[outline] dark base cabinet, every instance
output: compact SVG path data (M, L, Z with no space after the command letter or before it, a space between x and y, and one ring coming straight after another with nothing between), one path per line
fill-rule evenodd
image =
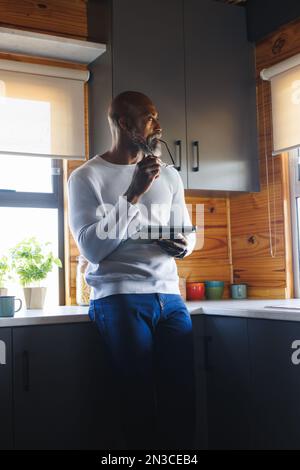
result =
M295 322L208 315L192 315L194 339L196 390L196 449L300 449L300 323ZM103 346L95 324L88 322L70 324L0 328L0 449L54 450L89 449L118 449L122 448L114 400L106 390L110 372L104 360Z
M206 316L205 321L206 339L207 395L208 449L248 449L250 441L250 418L251 414L250 403L250 386L247 321L238 318Z
M249 449L250 437L250 409L249 405L250 389L249 361L248 346L247 321L243 319L208 315L192 315L195 344L195 357L197 404L197 448L218 449Z
M300 323L296 322L261 320L248 320L250 345L249 349L250 353L253 409L252 417L253 435L253 448L258 449L300 449Z
M12 355L11 332L11 328L1 328L0 331L0 450L9 450L13 448L13 440L12 415Z
M207 403L206 384L206 368L205 345L205 319L204 315L192 315L192 319L194 338L194 347L195 369L196 404L196 423L195 448L198 449L203 450L207 449L207 408L206 401Z
M101 344L94 324L86 323L37 326L31 327L19 327L13 329L14 365L14 415L15 449L104 449L113 445L113 423L105 394L105 368L102 362Z
M277 320L252 319L224 316L204 315L202 322L194 315L193 322L195 345L195 355L197 402L197 448L220 449L256 449L269 450L300 449L300 323ZM205 419L203 419L203 409L205 409Z

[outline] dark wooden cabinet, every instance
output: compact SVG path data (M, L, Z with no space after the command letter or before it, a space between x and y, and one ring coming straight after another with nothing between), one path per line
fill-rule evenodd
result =
M178 165L185 188L209 190L254 191L259 190L254 59L254 48L247 40L245 14L244 9L223 4L210 0L153 0L150 4L144 0L113 0L107 3L107 11L110 18L111 29L107 35L108 51L92 64L89 89L90 103L90 146L92 154L105 152L112 145L106 116L108 105L112 97L125 90L137 90L149 95L158 108L165 139L168 143ZM93 1L88 16L89 30L95 32L97 24L97 5ZM170 162L168 154L163 147L163 160ZM99 7L99 17L103 10Z
M299 401L300 391L300 324L296 322L291 322L254 319L248 321L249 331L251 370L251 389L253 404L252 417L253 439L253 448L258 449L300 449L300 405Z
M263 450L300 449L300 434L299 430L300 414L299 396L300 392L300 324L296 322L241 318L224 316L204 315L204 324L199 319L194 319L196 368L198 379L196 384L198 401L197 409L198 427L202 437L206 432L206 439L197 440L198 447L202 448L201 444L206 441L208 449L259 449ZM205 372L204 380L200 379L203 368ZM205 420L202 419L204 406L206 409Z
M192 189L207 189L237 191L255 191L259 190L258 179L258 156L256 114L256 102L254 46L247 41L245 9L209 0L184 0L185 44L187 140L188 187Z
M250 393L250 376L247 319L206 315L205 320L205 342L207 397L208 449L248 449L250 442L250 422L251 416Z
M251 442L251 406L249 350L247 326L247 319L226 317L210 315L192 315L194 338L196 381L197 413L197 430L196 449L249 449Z
M0 450L9 450L13 448L13 438L12 415L12 355L11 332L11 328L0 328Z
M280 27L300 18L300 4L298 0L286 0L283 2L271 0L248 0L246 4L247 16L248 36L249 40L256 43L260 41L273 33L278 32L279 36ZM269 41L272 45L272 40Z
M168 142L173 156L177 155L177 162L183 182L187 187L186 150L184 57L183 18L182 0L152 0L151 3L142 0L113 0L113 92L114 96L125 90L133 90L142 92L149 96L156 105L159 113L160 123L163 130L163 138ZM163 160L172 163L166 150L163 146Z
M300 449L299 431L300 413L299 397L300 391L300 324L296 322L192 314L194 340L197 404L196 449ZM59 449L118 449L122 444L119 431L118 418L115 414L113 399L108 394L105 386L110 374L103 359L103 347L95 323L81 323L0 328L0 449L54 450Z
M102 449L110 445L109 438L111 437L110 428L112 424L105 395L105 376L102 362L101 346L95 325L88 323L19 327L13 329L14 369L14 417L15 449Z
M205 315L191 315L193 328L194 346L195 372L196 405L196 418L195 441L195 445L196 449L204 450L207 449L207 397L206 374L207 374L206 367L205 344Z

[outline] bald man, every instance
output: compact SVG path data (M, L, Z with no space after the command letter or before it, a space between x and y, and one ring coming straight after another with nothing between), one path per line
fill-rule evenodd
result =
M112 101L108 115L112 136L112 147L105 154L95 156L73 172L68 181L69 203L69 224L80 251L89 262L85 280L91 287L89 316L96 324L105 347L106 360L110 368L109 394L119 416L122 434L122 446L126 449L186 449L194 447L195 400L192 331L190 315L180 295L175 258L183 258L191 253L195 244L195 235L182 236L175 240L165 239L155 240L139 237L142 227L150 225L192 225L185 203L182 181L176 169L171 166L165 166L161 160L160 140L162 133L156 108L149 98L143 94L134 91L121 93Z

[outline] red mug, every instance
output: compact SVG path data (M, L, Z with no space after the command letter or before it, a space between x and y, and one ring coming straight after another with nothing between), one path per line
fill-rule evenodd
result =
M187 282L186 287L187 300L203 300L205 297L205 283L201 282Z

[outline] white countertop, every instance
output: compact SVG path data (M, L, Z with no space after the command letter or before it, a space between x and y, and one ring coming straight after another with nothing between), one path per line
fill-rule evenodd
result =
M51 308L42 310L38 309L22 309L12 317L0 317L0 327L22 326L50 324L82 322L90 321L88 314L88 306L56 306Z
M300 299L292 299L286 300L282 299L270 300L230 300L210 301L186 301L187 308L192 315L197 314L216 315L240 317L266 319L292 321L300 321ZM10 318L6 318L0 317L0 327L22 326L82 322L90 321L88 315L88 306L58 306L50 309L38 310L29 310L23 309Z
M276 299L254 300L247 299L245 300L237 300L227 299L229 300L211 301L204 301L186 302L186 303L191 314L195 314L200 313L208 315L215 315L265 319L289 321L300 321L300 299Z

